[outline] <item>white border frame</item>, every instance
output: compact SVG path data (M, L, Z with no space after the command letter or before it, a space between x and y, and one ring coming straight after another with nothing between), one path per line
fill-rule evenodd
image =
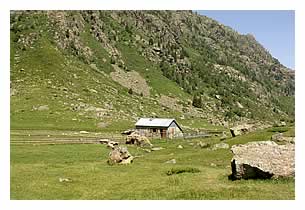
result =
M300 1L296 0L203 0L189 0L185 1L169 0L140 1L120 0L105 1L99 0L11 0L13 1L0 2L1 49L0 53L1 65L1 70L0 83L1 87L0 96L1 100L0 115L1 122L0 131L0 165L2 169L0 173L0 205L1 209L27 209L34 210L43 208L44 210L51 209L107 209L111 208L142 209L170 208L171 209L207 208L244 209L297 209L303 202L304 198L304 171L303 166L305 143L303 131L304 121L305 116L303 107L305 106L302 94L305 89L303 80L305 72L304 57L302 53L304 46L304 27L301 26L305 19L305 14ZM11 201L9 191L10 187L9 136L10 109L9 102L9 73L10 69L9 62L9 10L26 10L28 9L43 10L147 10L151 9L182 10L188 9L189 10L295 10L296 24L296 61L295 65L296 73L296 171L296 201L15 201Z

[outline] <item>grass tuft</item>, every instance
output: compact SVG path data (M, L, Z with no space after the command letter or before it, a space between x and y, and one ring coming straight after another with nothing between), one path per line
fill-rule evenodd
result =
M191 167L186 167L184 168L173 168L167 171L166 173L168 176L176 174L185 173L199 173L200 171L199 169Z

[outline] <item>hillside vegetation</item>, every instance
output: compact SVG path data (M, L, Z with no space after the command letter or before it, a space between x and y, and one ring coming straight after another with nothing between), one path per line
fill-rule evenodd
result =
M12 11L11 16L11 127L22 129L41 129L45 128L102 130L115 131L131 127L139 117L165 117L176 118L182 125L195 128L200 127L226 126L239 122L250 121L272 123L279 120L294 122L294 72L282 65L259 44L252 35L243 35L207 17L188 11Z

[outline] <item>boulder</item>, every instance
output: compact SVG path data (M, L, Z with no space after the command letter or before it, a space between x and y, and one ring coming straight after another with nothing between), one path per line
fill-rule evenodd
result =
M153 146L150 141L149 141L147 137L139 135L138 133L135 132L131 133L131 134L127 136L126 140L126 144L134 144L141 147L145 146L149 146L149 147Z
M115 148L114 146L109 154L108 164L112 165L115 164L128 164L132 163L132 162L134 158L128 151L126 147L122 147L116 146Z
M253 125L245 124L241 124L243 125L240 125L230 128L230 130L232 137L233 137L245 134L246 133L251 131L253 127Z
M259 178L262 179L266 179L284 177L294 177L295 173L295 149L294 144L279 145L272 141L263 141L259 142L250 142L246 144L242 145L236 145L232 146L231 150L234 155L231 161L232 174L228 177L233 180L240 179L255 179Z

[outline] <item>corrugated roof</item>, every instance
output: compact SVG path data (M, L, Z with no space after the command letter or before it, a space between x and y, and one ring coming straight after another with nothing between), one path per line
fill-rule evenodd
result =
M174 121L176 120L174 119L158 118L140 118L135 125L138 126L143 126L160 127L167 127Z

